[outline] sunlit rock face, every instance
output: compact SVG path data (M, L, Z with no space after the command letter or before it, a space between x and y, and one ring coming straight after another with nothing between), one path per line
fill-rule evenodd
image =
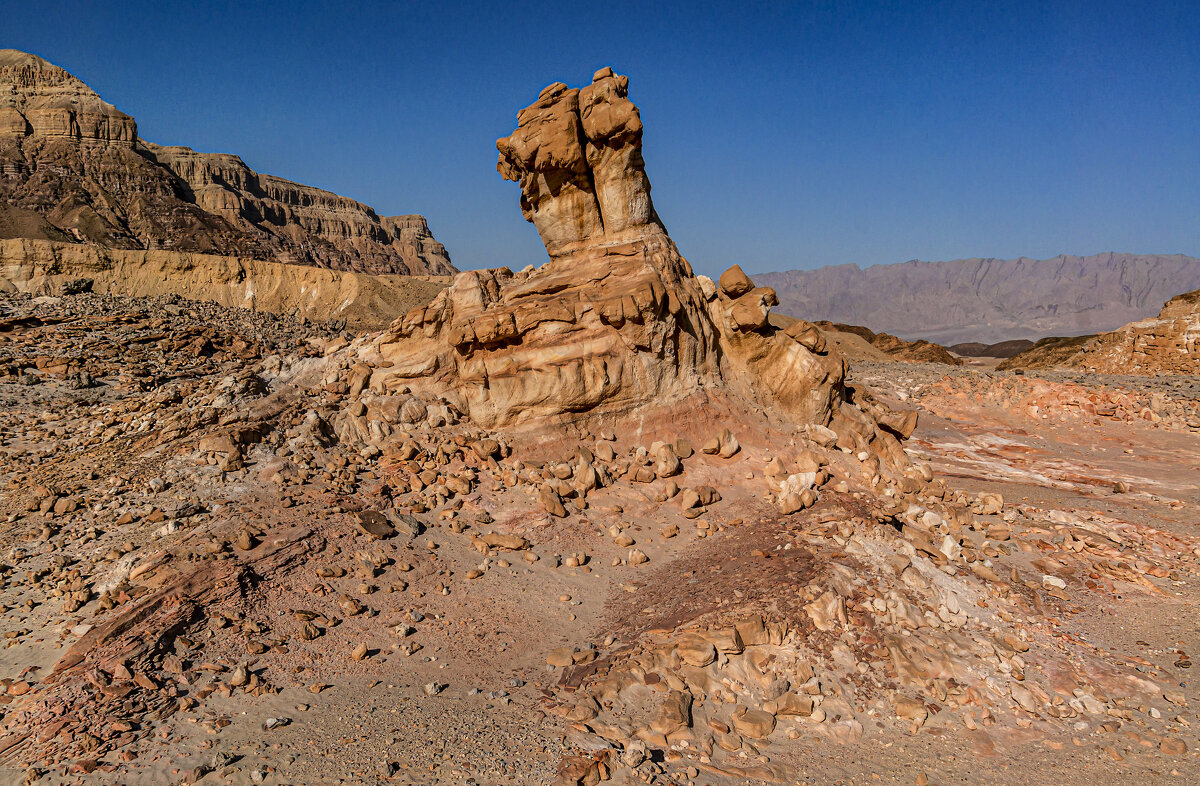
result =
M822 341L819 331L801 320L783 331L769 324L770 307L778 303L773 289L758 287L736 266L717 282L695 275L655 214L642 155L642 127L638 109L628 98L628 79L604 68L581 90L557 82L543 89L535 102L518 113L518 129L497 143L501 176L520 183L522 213L537 229L551 258L545 265L515 273L507 269L463 272L436 300L399 318L366 354L375 367L371 385L382 392L407 387L445 396L478 423L493 426L643 410L669 411L676 403L719 400L736 408L768 407L801 423L825 425L838 421L852 444L875 445L888 455L899 456L897 437L877 424L879 418L848 401L843 357Z
M237 155L204 153L180 146L159 146L140 138L135 120L101 99L91 88L65 70L34 55L14 50L0 50L0 240L13 238L91 243L110 248L210 253L376 274L449 275L457 272L420 215L378 216L371 207L337 194L253 171Z

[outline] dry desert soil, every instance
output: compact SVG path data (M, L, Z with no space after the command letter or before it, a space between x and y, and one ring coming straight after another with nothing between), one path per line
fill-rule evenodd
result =
M322 434L321 420L348 392L318 380L301 399L271 401L275 381L345 342L318 324L169 299L129 299L83 294L35 300L15 294L0 301L0 504L3 643L0 655L5 783L546 783L553 782L752 783L1197 782L1197 690L1190 656L1200 646L1197 380L1002 373L935 365L857 363L848 381L921 415L906 449L976 513L954 560L907 550L901 576L859 584L878 569L866 556L890 538L870 495L840 490L835 469L816 505L787 516L763 499L765 465L785 450L746 425L738 452L682 458L681 487L717 486L720 497L697 516L657 497L649 484L614 481L554 518L514 475L563 468L587 450L598 466L644 447L639 434L561 433L557 440L474 450L480 435L433 417L409 424L413 456L350 452ZM692 690L692 728L636 746L599 722L615 703L580 699L590 682L631 656L641 657L644 701ZM928 675L904 682L886 644L900 630L913 641L927 632L990 642L991 660L956 644L944 653L981 679ZM361 510L396 510L390 499L427 464L438 474L469 468L476 482L429 510L363 518ZM235 409L265 408L275 430L230 452L193 441ZM766 620L697 656L677 642L674 660L646 656L675 636L719 629L725 607ZM941 580L959 599L914 612L924 623L895 626L888 593ZM804 714L778 710L766 735L726 712L784 692L806 697ZM762 684L746 673L799 654L814 686ZM113 617L101 665L74 676L70 663ZM831 622L807 607L831 588L847 596ZM711 657L717 676L701 689L687 670Z

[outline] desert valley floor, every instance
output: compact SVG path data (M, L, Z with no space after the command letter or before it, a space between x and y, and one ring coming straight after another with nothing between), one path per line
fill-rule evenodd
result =
M275 380L336 350L345 340L318 325L176 300L122 299L84 294L54 298L4 297L0 304L0 413L5 641L1 653L4 783L538 783L609 775L618 782L729 783L1195 782L1198 691L1190 670L1200 639L1197 512L1200 447L1196 380L1073 376L899 363L853 364L849 383L921 414L906 450L973 511L949 560L929 538L880 562L869 555L896 538L891 511L841 483L836 459L817 504L787 516L762 499L770 461L790 449L771 439L769 421L734 431L741 448L728 457L683 449L677 486L718 492L701 507L685 508L652 484L615 478L553 517L519 476L571 477L583 454L613 468L649 445L636 433L562 432L557 440L498 446L478 430L422 411L397 417L409 434L392 453L347 450L326 431L333 411L357 406L345 382L316 379L303 397L273 399ZM607 757L622 722L600 679L640 657L641 692L626 701L626 733L643 717L667 734ZM386 518L394 494L423 485L442 487L441 505ZM257 421L232 425L255 436L195 441L235 411L256 413ZM691 690L690 725L664 722L670 698ZM895 600L940 585L943 599L895 614ZM679 422L679 434L717 433L725 425ZM943 652L905 649L905 641L942 642ZM787 661L788 687L771 671L774 660ZM99 646L104 666L77 662ZM963 645L963 638L987 643L985 654Z

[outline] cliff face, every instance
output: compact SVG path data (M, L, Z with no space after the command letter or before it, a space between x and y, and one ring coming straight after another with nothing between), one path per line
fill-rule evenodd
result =
M1200 259L1179 255L1143 255L1110 253L1087 256L1060 256L1048 260L1016 259L1012 260L974 259L945 262L910 262L861 269L849 264L811 270L764 274L758 280L777 289L781 311L814 319L865 325L909 339L923 338L945 344L971 341L987 343L1018 338L1095 333L1150 316L1165 299L1180 291L1200 287Z
M134 120L105 102L79 80L65 71L38 58L15 50L0 50L0 132L7 136L33 136L45 139L57 138L86 143L111 144L132 149L137 137L137 129Z
M281 261L362 272L447 275L455 272L443 246L432 235L423 216L415 215L380 217L370 207L344 196L253 171L236 155L199 153L186 147L165 147L142 141L144 156L173 173L186 187L186 193L200 208L249 233L259 232L279 243Z
M455 272L443 246L434 239L422 216L379 217L371 208L349 198L252 171L237 156L199 153L184 147L162 147L140 139L134 119L114 108L70 73L35 56L13 50L0 50L0 238L22 237L96 243L110 248L163 249L246 257L376 274L443 275Z
M35 295L60 295L84 279L90 292L131 297L175 295L185 298L210 300L223 306L269 312L322 321L343 319L352 330L377 330L387 326L398 314L428 303L450 282L445 277L378 276L242 258L179 251L107 248L93 244L66 243L29 239L0 239L0 292L20 292Z

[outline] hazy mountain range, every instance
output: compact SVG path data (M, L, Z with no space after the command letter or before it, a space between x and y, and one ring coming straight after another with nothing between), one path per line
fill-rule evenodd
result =
M921 338L945 344L1088 334L1112 329L1157 313L1162 303L1178 293L1200 288L1200 259L1182 255L1109 253L1086 256L1062 255L1046 260L1023 258L1007 260L977 258L942 262L914 261L861 268L853 264L755 275L756 282L777 289L782 313L802 318L863 325L908 339Z

